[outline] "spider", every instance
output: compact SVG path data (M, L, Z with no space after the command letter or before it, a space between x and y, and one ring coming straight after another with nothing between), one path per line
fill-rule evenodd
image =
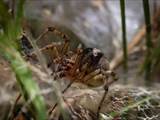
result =
M117 80L116 74L112 71L110 70L108 61L104 55L99 49L95 48L86 48L82 49L78 48L75 50L70 50L69 41L70 43L69 37L55 28L53 27L49 27L38 37L37 41L43 38L47 33L52 32L56 35L60 36L64 41L63 42L59 44L54 42L40 49L41 52L49 54L50 58L50 61L47 66L52 69L54 77L57 78L65 78L69 80L70 80L70 84L61 92L63 93L71 86L73 82L79 82L89 86L92 87L104 86L105 91L99 104L99 106L97 110L97 118L99 115L99 113L103 102L106 96L108 91L108 87L115 81ZM36 58L36 54L37 53L33 52L29 54L27 54L27 58ZM50 110L50 115L56 106L56 105ZM109 80L109 77L112 77L112 80Z

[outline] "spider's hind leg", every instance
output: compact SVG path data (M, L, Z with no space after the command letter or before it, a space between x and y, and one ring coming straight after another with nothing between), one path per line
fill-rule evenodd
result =
M54 27L49 27L43 31L37 39L36 42L43 38L45 36L49 33L51 32L52 33L63 39L65 41L61 44L55 43L54 42L48 45L47 45L42 48L40 48L40 52L45 53L43 54L47 54L51 57L49 58L50 60L50 61L48 65L49 67L52 64L55 59L60 58L65 55L66 55L67 51L68 53L69 45L69 41L70 41L68 36L62 32L61 32ZM36 54L35 51L31 53L27 56L26 55L27 60L29 58L37 60Z

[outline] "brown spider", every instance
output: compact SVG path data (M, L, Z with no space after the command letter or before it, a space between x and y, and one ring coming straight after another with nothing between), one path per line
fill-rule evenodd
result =
M115 73L110 70L108 61L100 50L96 48L92 48L78 49L74 51L69 50L69 41L70 43L68 36L57 30L56 28L52 27L48 27L39 37L37 40L39 40L43 37L49 32L53 32L56 35L60 36L64 41L62 44L52 43L40 49L41 53L46 53L50 55L50 62L48 63L48 67L50 67L55 75L56 78L65 78L71 81L67 88L62 91L63 94L69 87L70 87L73 82L79 82L92 87L96 87L104 85L104 89L105 91L103 96L100 102L97 112L97 118L99 115L100 110L103 102L108 91L108 87L115 81L117 80ZM37 53L33 52L31 54L27 55L27 58L36 58L36 54ZM50 110L50 115L56 106L56 105ZM112 77L112 80L108 81L110 76Z

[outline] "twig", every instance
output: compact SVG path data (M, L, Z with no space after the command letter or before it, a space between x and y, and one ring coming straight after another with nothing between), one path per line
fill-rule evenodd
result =
M140 30L131 41L128 46L127 48L128 50L128 54L129 54L133 51L134 47L138 45L142 40L142 39L145 35L146 33L145 29L145 25L144 24ZM114 57L110 64L111 69L113 70L117 68L123 61L123 54L121 51L119 54Z
M22 95L21 94L20 92L17 97L11 110L8 116L9 116L8 119L9 120L13 119L14 115L13 117L14 114L13 114L16 106Z

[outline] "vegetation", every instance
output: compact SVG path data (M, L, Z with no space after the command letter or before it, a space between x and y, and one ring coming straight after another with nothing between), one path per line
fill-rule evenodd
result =
M22 31L21 22L22 24L23 10L24 0L18 0L17 3L17 8L14 19L12 16L8 11L8 9L4 3L5 2L0 1L0 10L1 14L0 17L1 27L0 44L0 51L4 56L10 63L10 65L16 76L17 82L19 85L21 89L21 93L27 102L30 101L28 104L30 104L29 107L33 113L36 113L35 116L36 119L41 120L46 120L46 115L45 104L43 99L41 95L40 96L40 91L37 84L33 79L31 73L31 72L28 67L27 64L22 57L19 51L18 50L18 42L17 42L21 35Z
M128 69L127 64L128 59L127 55L128 57L127 52L127 45L126 32L126 27L125 14L125 0L120 0L121 15L122 31L122 35L123 45L123 49L124 63L124 68L127 72L127 67Z
M146 45L147 49L146 53L145 66L144 64L145 68L144 66L145 72L145 78L148 84L150 83L151 79L151 70L152 62L151 58L152 50L153 46L151 36L151 24L150 19L151 19L150 15L149 2L148 0L143 0L144 15L145 17L146 31Z

